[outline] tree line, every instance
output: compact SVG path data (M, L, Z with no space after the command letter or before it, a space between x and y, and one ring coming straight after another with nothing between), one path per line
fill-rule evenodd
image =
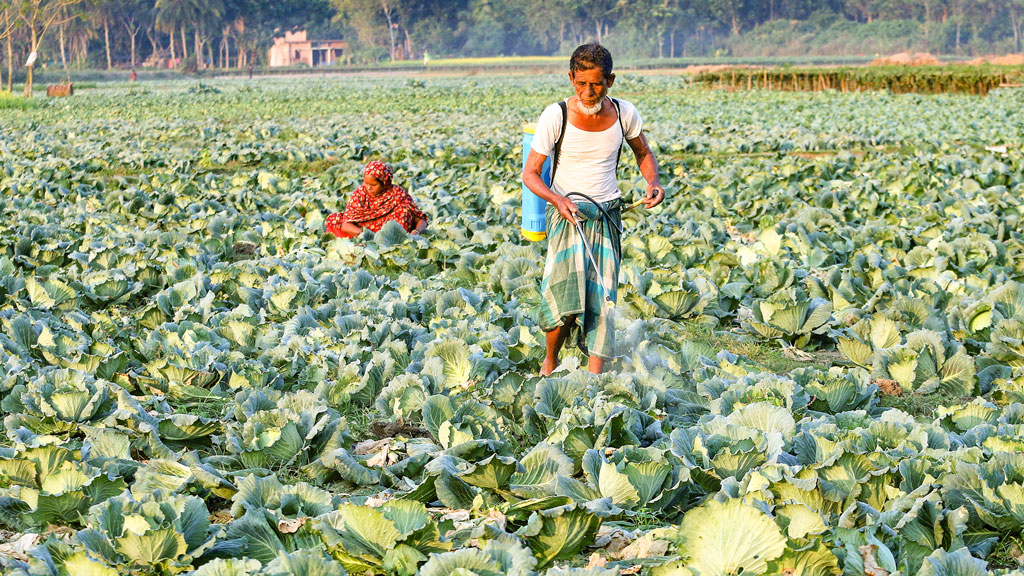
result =
M901 48L964 55L982 52L1021 52L1024 39L1024 0L331 0L337 19L356 35L363 50L377 49L377 57L396 57L429 50L433 53L469 56L565 54L584 41L599 41L628 58L665 58L722 55L743 56L821 54L844 55ZM794 35L803 41L793 46Z
M949 54L967 54L981 51L1020 52L1024 41L1024 0L0 0L0 60L5 63L7 88L34 52L40 65L80 68L103 68L176 65L195 68L243 68L262 65L274 37L286 30L307 29L311 38L344 39L351 46L344 58L349 64L422 57L423 52L441 56L543 55L564 54L580 43L595 40L610 46L617 55L639 58L721 55L758 55L874 51L904 47Z
M12 91L15 71L27 70L25 92L30 95L32 70L43 64L62 68L134 68L140 66L164 67L172 65L195 68L244 68L261 63L274 36L285 30L304 28L320 29L332 26L335 13L328 0L0 0L0 60L6 69L6 78L0 66L0 87L6 80L6 90Z

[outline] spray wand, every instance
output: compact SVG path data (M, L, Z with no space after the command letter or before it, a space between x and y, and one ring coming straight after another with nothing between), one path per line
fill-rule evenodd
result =
M629 211L641 205L642 205L644 199L642 197L641 199L621 209L620 213L624 213Z
M590 245L588 244L579 219L574 215L572 221L579 235L585 251L594 270L597 277L598 283L601 288L604 295L603 304L608 309L614 308L615 303L610 294L610 290L604 285L604 280L598 272L599 268ZM575 192L566 193L566 197L577 196L590 202L596 206L611 225L616 227L621 236L623 231L620 224L618 224L612 220L607 212L599 203L583 193ZM643 198L621 209L620 214L633 209L639 206L643 203Z

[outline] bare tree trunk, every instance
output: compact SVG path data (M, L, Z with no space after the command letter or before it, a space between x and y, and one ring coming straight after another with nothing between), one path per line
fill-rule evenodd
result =
M405 38L406 50L409 59L414 59L413 50L413 43L409 34L408 28L403 28Z
M929 42L929 37L931 18L931 0L924 0L923 4L925 11L924 34L924 44L923 48L927 51Z
M130 41L130 45L131 63L132 68L136 68L136 42L138 31L137 29L129 32Z
M106 54L107 66L108 70L112 69L112 63L110 47L109 30L109 21L107 17L103 18L104 37Z
M1011 25L1013 29L1015 51L1019 52L1022 50L1021 33L1021 17L1015 9L1011 8L1010 11ZM959 38L959 25L958 27L958 40Z
M387 0L381 0L381 4L387 21L390 38L390 58L391 62L395 62L395 40L394 27L391 16L391 10L388 5Z
M183 24L180 28L182 54L182 59L188 59L188 52L187 47L185 26Z
M208 59L210 67L214 67L214 61L212 49L212 42L206 42L205 44L207 49Z
M160 50L160 47L155 38L154 34L154 30L150 27L145 28L146 35L151 45L153 56L155 57Z
M7 91L12 92L13 64L13 52L11 35L7 33L6 38L8 73ZM10 24L10 7L5 7L3 11L3 23L6 29ZM0 85L2 85L2 78L0 78Z
M670 58L675 59L675 35L676 31L674 25L670 31Z
M58 28L58 41L61 58L62 65L65 71L67 70L67 64L65 34L65 24L62 22Z
M202 45L200 39L199 27L198 22L194 29L194 45L195 51L194 51L197 63L197 69L203 69L202 54Z
M24 96L30 99L33 95L33 65L29 65L27 68L27 73L24 91ZM31 48L30 52L35 52L38 47L38 38L36 29L32 26L31 35L31 42L30 46Z
M169 35L169 43L171 58L172 60L176 59L174 37L173 28Z
M13 53L13 42L11 37L9 34L6 39L6 45L8 69L7 92L13 92L13 70L14 66Z

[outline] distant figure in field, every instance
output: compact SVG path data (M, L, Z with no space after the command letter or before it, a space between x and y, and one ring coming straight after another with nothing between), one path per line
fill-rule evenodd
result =
M659 181L657 161L642 131L642 119L632 103L609 98L608 93L615 80L610 52L598 44L586 44L577 48L570 59L569 76L575 95L547 107L536 124L535 134L522 176L523 183L534 193L549 203L546 210L547 253L541 288L540 326L546 333L546 354L541 369L541 375L548 375L557 367L559 351L570 335L589 358L588 369L594 373L602 373L604 361L615 357L615 335L604 293L614 302L617 297L618 276L621 257L621 193L618 188L616 172L622 145L628 143L647 183L643 204L648 210L661 203L665 193ZM547 156L552 156L552 180L550 187L544 183L541 172ZM578 222L596 259L596 266L590 265L585 256L586 248L576 228Z
M134 83L137 79L137 74L135 69L132 69L131 72L130 77L130 81Z
M427 227L428 218L418 207L412 197L401 187L392 183L393 170L383 162L373 161L366 166L363 173L363 184L354 190L348 204L343 212L330 214L326 221L326 231L338 237L351 238L361 233L364 228L377 233L388 220L395 220L410 234L419 234Z
M424 66L426 67L429 64L430 58L429 52L426 50L424 50L423 57Z

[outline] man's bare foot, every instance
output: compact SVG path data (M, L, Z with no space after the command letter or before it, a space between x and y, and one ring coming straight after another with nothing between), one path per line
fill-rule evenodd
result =
M547 376L551 374L557 366L557 361L545 358L542 364L540 372L540 376Z

